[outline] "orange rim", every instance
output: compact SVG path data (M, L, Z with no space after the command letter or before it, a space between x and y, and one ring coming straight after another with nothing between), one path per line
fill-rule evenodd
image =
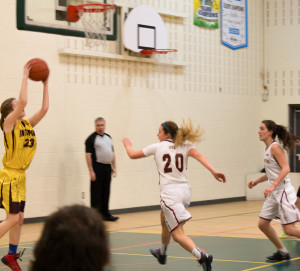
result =
M115 9L115 5L109 4L104 4L96 3L94 4L83 4L78 6L77 5L78 9L82 9L85 12L95 13L100 12L105 12L106 10Z
M116 6L115 5L107 4L103 4L98 3L94 4L82 4L77 6L69 5L68 4L67 13L67 21L70 22L77 22L80 18L82 16L83 12L92 13L100 13L104 12L108 10L112 10L116 8Z
M140 53L143 55L147 55L160 54L166 54L170 52L177 52L177 49L154 49L150 50L144 49L146 50L142 50Z
M84 12L95 13L100 12L104 12L108 10L115 9L116 7L117 6L110 4L106 4L97 3L93 4L83 4L75 6L69 5L68 8L69 12L73 14L71 15L74 15L74 13L78 13L79 10Z

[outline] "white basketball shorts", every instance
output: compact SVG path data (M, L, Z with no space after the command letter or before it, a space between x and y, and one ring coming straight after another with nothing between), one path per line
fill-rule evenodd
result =
M281 190L275 191L269 196L266 199L261 210L260 217L267 220L271 220L277 217L280 218L282 225L290 224L296 222L300 220L300 215L299 211L295 205L296 200L297 198L296 193L293 186L291 184L286 188Z
M171 233L180 223L184 223L192 218L190 213L185 208L189 206L191 197L191 190L189 185L184 185L186 186L168 188L161 191L161 208L164 215L165 221L168 228Z

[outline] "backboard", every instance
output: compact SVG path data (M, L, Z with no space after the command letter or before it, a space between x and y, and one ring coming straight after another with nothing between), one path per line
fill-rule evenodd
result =
M124 25L123 41L124 47L131 50L135 52L139 52L145 49L151 50L152 49L167 49L167 32L163 21L159 14L156 11L156 10L149 6L138 6L130 11L126 18Z
M81 20L77 22L67 22L67 9L68 5L76 5L98 3L110 4L110 0L17 0L17 29L22 30L34 31L65 35L70 36L85 37L84 29ZM107 40L117 40L117 12L113 11L113 16L108 16L104 11L101 15L105 23L105 34Z

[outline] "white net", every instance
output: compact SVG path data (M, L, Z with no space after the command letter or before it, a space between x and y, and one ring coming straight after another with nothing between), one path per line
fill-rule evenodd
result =
M85 10L81 9L78 13L84 29L86 40L86 45L90 47L106 46L106 41L107 33L110 31L113 24L112 22L115 10L115 9L110 6L89 5L89 6L84 8Z
M169 51L171 52L163 53L157 53L153 54L153 56L157 61L159 71L164 72L172 72L173 70L177 51Z
M173 70L173 68L175 64L175 61L177 57L177 50L175 49L155 49L153 50L145 50L141 51L141 54L144 55L152 55L153 58L156 59L156 62L158 66L159 71L165 72L163 71L172 72Z

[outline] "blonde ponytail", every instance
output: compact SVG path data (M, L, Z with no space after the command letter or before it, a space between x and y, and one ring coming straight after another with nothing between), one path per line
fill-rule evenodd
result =
M188 123L187 123L183 120L181 127L178 130L175 137L174 142L175 146L181 145L182 144L187 141L191 142L192 143L198 143L202 140L201 139L203 133L199 126L196 127L198 128L194 128L193 125L192 121L189 119Z

